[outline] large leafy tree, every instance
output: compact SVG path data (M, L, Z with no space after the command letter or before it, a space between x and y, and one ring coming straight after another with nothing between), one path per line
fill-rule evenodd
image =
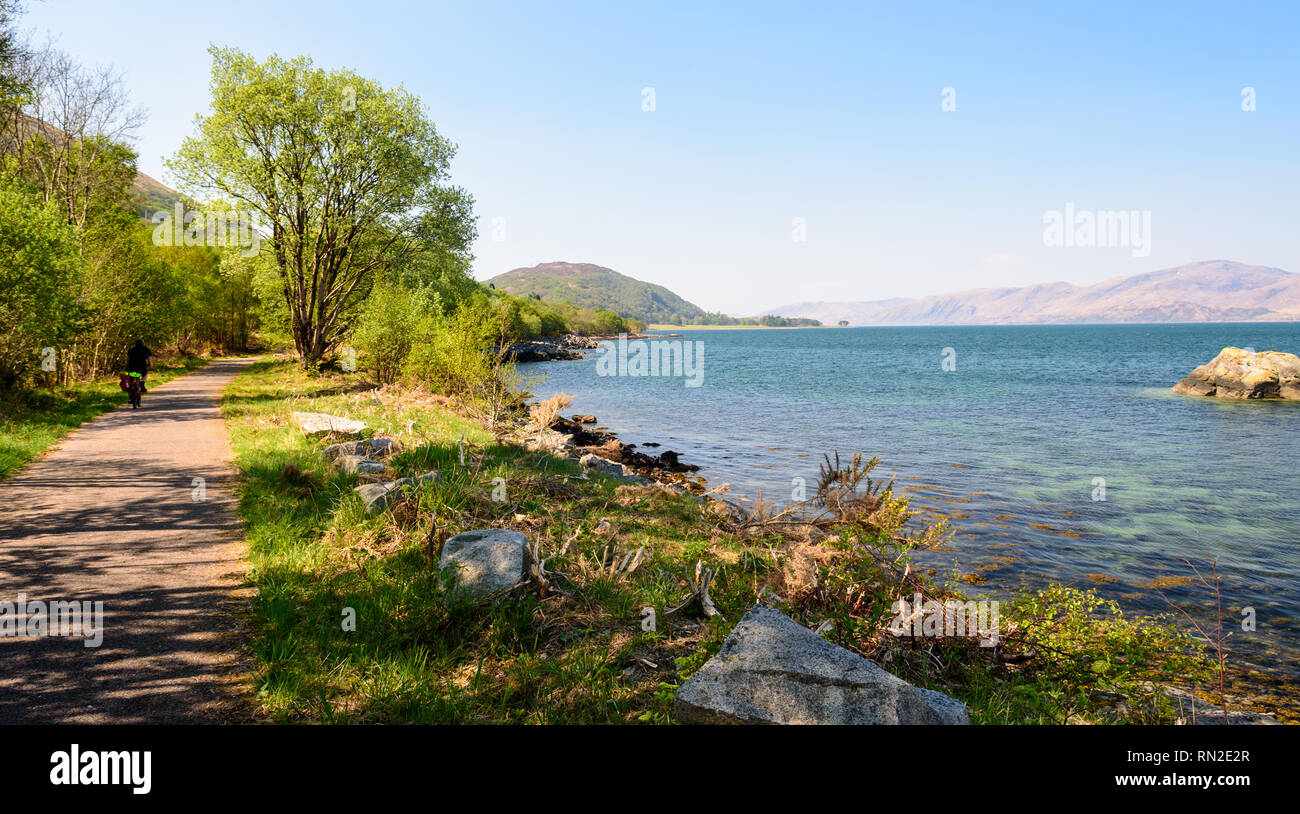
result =
M197 199L220 198L253 211L266 225L294 341L305 368L317 365L344 337L379 273L397 259L425 252L466 261L475 232L470 196L447 182L455 146L437 132L416 97L399 87L389 90L348 70L327 71L315 67L309 58L257 60L237 50L212 47L212 113L198 117L196 131L168 164Z

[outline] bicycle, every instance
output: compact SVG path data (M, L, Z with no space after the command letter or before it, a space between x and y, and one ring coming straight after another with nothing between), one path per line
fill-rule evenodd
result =
M137 409L140 405L143 388L143 374L136 372L129 371L121 374L119 383L122 390L127 393L132 409Z

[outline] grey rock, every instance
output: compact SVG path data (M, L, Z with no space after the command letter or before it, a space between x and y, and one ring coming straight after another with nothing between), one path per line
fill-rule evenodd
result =
M683 495L691 499L697 503L703 504L707 502L707 498L703 495L693 493L688 489L680 485L668 483L660 483L660 487L664 490L673 494Z
M392 505L405 501L412 490L423 483L436 480L438 476L437 471L430 471L419 476L375 483L361 484L354 489L362 499L368 512L377 513Z
M375 459L389 457L397 451L397 446L394 439L385 437L374 438L329 445L323 451L327 458L335 459L345 455L357 455Z
M458 585L476 596L510 589L526 577L526 536L520 532L502 529L477 529L456 534L445 542L440 559L440 569L454 569Z
M358 435L366 426L363 422L322 413L298 412L292 412L292 420L308 435L314 435L334 433L345 435Z
M562 348L572 350L591 350L599 347L599 341L591 337L586 337L573 334L566 334L560 337L557 344Z
M573 439L571 435L553 430L547 429L523 438L523 445L529 450L545 452L564 456L573 446Z
M509 346L506 350L506 354L512 361L522 363L582 359L582 353L564 347L556 340L548 340L542 339L517 342Z
M578 461L581 465L608 476L618 478L629 483L640 484L649 484L650 480L636 474L635 471L623 464L602 458L591 453L582 456Z
M385 471L387 467L383 462L377 461L361 455L348 454L340 456L335 462L340 470L351 474L380 473Z
M758 604L741 619L724 643L719 653L698 670L676 693L675 708L679 720L686 723L811 724L968 724L966 706L948 695L912 686L867 659L829 642L773 608Z
M400 451L400 446L393 438L383 437L378 437L369 439L370 448L367 455L372 458L379 459L388 457Z

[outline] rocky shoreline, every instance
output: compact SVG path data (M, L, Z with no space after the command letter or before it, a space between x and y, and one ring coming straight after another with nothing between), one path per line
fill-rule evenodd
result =
M698 466L682 462L677 452L666 450L653 454L639 451L636 444L624 444L613 432L589 426L597 422L592 414L556 418L548 428L512 439L530 449L547 452L576 460L584 466L608 475L639 483L656 482L700 496L707 490L705 478L694 474L700 470ZM653 442L642 446L659 447Z
M660 338L667 335L659 334L639 334L600 336L582 336L574 334L565 334L561 336L520 341L512 344L506 349L506 357L517 363L523 363L557 361L570 361L582 359L585 351L598 349L600 342L613 341L623 338L630 340Z
M575 413L568 418L558 417L545 429L517 436L513 439L527 448L573 458L589 468L634 482L656 482L700 496L707 490L705 478L693 474L699 471L699 466L683 463L677 453L671 450L658 451L653 454L638 450L636 444L623 444L615 433L590 426L597 423L596 415ZM562 336L514 343L508 351L515 362L567 361L583 359L585 351L598 349L599 343L621 339L647 339L665 336L660 334L634 334L622 336L582 336L567 334ZM659 443L649 442L642 447L659 447Z
M691 494L703 501L708 488L706 478L696 474L701 467L681 462L679 453L667 449L653 454L637 449L638 445L622 443L615 433L593 426L598 422L595 415L576 414L555 419L547 429L518 436L511 440L533 450L547 452L581 463L584 468L634 484L658 483L667 488ZM1186 689L1164 684L1159 687L1181 711L1178 723L1225 724L1277 724L1283 720L1294 721L1294 706L1278 703L1277 697L1252 685L1237 687L1229 700L1232 708L1226 716L1220 708ZM598 342L618 337L575 337L590 345L581 350L596 348ZM1116 714L1127 709L1127 701L1122 699L1116 703ZM639 446L657 448L660 444L648 442ZM575 352L571 358L583 358L581 352ZM1233 677L1239 679L1246 677L1242 674ZM563 338L549 342L558 344Z

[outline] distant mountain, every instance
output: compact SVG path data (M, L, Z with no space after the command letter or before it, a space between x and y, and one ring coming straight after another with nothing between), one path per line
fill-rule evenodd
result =
M132 185L131 198L136 210L142 217L151 218L156 211L165 211L171 213L177 201L186 202L186 197L144 173L140 172L136 176Z
M170 213L176 202L185 202L185 196L160 181L143 173L135 173L135 180L131 185L131 203L135 204L136 211L145 217L151 217L155 212L164 211Z
M129 195L131 205L141 217L149 218L157 211L163 210L171 212L176 202L188 202L187 197L142 172L136 172ZM13 151L21 140L39 132L49 139L62 141L68 138L65 132L50 124L16 110L13 125L4 141L0 141L0 152Z
M1058 282L1015 288L977 289L920 298L853 302L807 302L785 305L763 312L791 317L812 317L830 325L844 319L853 325L1001 324L1032 323L1100 323L1278 321L1300 320L1300 276L1279 269L1220 260L1192 263L1173 268L1108 280L1087 287Z
M518 268L493 277L488 281L499 289L521 296L538 295L544 300L566 301L581 307L614 311L626 318L633 318L648 323L672 322L675 315L688 323L705 316L705 311L662 286L644 282L597 265L584 263L550 262L527 268Z

